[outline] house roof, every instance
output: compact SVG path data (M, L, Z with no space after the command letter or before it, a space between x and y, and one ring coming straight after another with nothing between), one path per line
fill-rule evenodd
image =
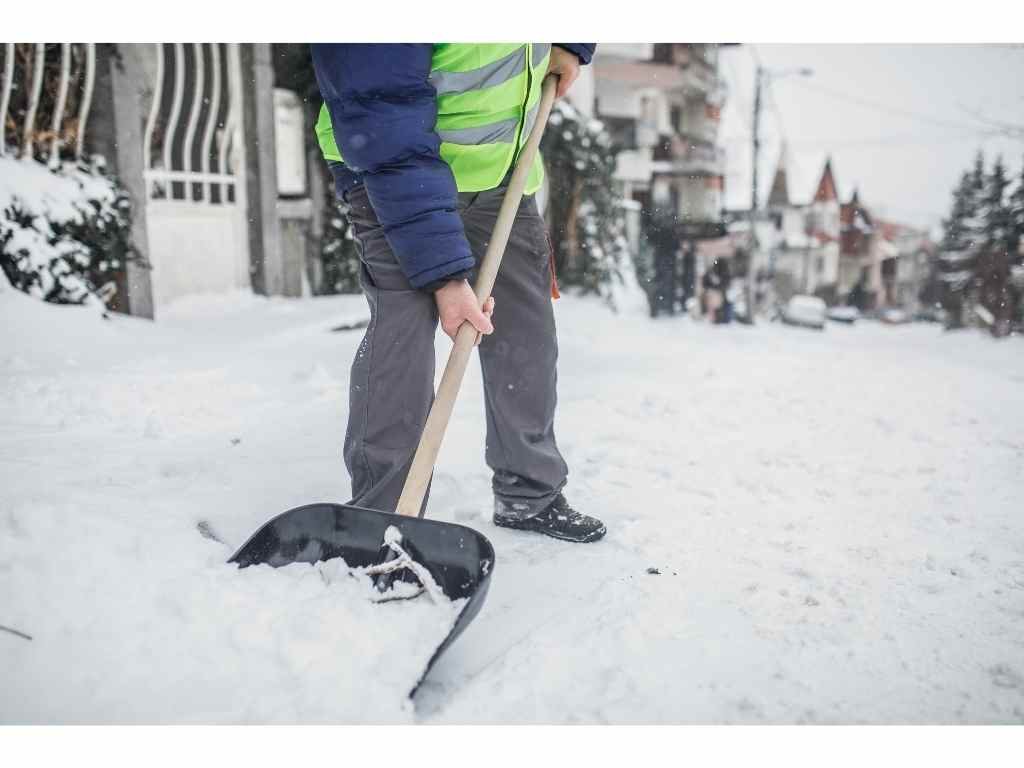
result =
M860 203L858 190L855 189L849 202L840 206L840 225L843 230L854 228L859 229L862 231L870 231L874 226L873 218L868 209Z
M816 202L826 202L838 200L837 188L835 182L831 164L831 158L827 158L825 165L813 199Z
M875 219L877 231L885 241L892 242L905 237L917 240L919 248L932 253L936 248L936 244L931 241L928 231L890 220L884 219Z
M774 208L788 207L790 203L786 165L787 165L787 149L785 144L783 144L776 172L768 199L768 206Z
M880 233L882 237L888 240L894 240L899 237L906 236L916 236L925 237L927 232L895 221L882 219L877 219L876 222Z

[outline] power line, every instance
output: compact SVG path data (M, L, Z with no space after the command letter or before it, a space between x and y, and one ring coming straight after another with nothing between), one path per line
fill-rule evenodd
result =
M948 128L970 131L976 135L1007 135L1000 129L952 121L874 101L823 86L813 82L801 81L798 85L820 92L833 98L845 101L878 111Z
M978 134L973 132L956 136L928 137L916 134L900 134L848 139L808 139L791 142L790 146L799 147L809 147L824 146L830 148L837 148L884 146L928 145L953 143L978 138Z

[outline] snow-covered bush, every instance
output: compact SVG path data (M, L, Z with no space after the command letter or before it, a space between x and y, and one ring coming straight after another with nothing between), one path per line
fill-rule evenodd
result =
M623 213L619 205L620 186L613 177L616 160L610 136L600 121L586 119L567 101L559 101L553 109L541 144L549 183L547 220L549 224L559 281L563 285L580 287L584 293L597 293L611 301L613 283L621 281L621 269L629 254Z
M13 286L40 299L57 303L109 305L116 293L117 278L128 261L141 259L131 240L131 203L126 191L111 177L105 174L101 162L88 167L67 163L53 171L38 161L0 158L0 266Z
M324 232L321 244L321 256L323 272L322 292L336 294L360 293L361 289L359 281L361 266L357 244L346 216L347 206L336 198L332 186L328 186L328 197L325 201L325 221Z

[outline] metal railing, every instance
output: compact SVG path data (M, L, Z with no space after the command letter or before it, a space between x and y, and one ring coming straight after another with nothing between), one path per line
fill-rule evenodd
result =
M151 107L144 133L144 174L150 199L220 204L235 203L237 176L232 158L241 149L238 145L241 79L237 44L201 43L156 44L156 78Z
M74 138L73 157L79 161L84 155L87 120L91 109L96 70L96 43L28 44L4 43L3 48L3 72L0 84L0 157L12 153L21 158L34 158L47 161L52 168L60 164L69 136ZM9 123L17 126L20 121L20 136L11 141L6 132ZM49 117L45 129L38 124L44 113ZM68 109L69 101L74 105L73 113Z

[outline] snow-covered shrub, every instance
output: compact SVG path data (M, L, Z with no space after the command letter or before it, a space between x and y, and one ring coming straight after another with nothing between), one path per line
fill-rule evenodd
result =
M321 256L323 272L322 292L337 294L359 293L361 289L359 279L361 269L358 248L346 216L347 206L336 198L332 186L328 186L328 197L325 201L325 221L323 238L321 242Z
M560 284L580 287L584 293L597 293L610 300L614 282L621 281L621 268L628 259L629 248L625 235L625 221L619 202L621 190L613 177L616 160L610 136L600 121L586 119L567 101L558 101L552 111L542 145L549 186L547 216Z
M131 202L126 192L113 177L105 175L102 164L86 167L67 162L53 172L37 161L0 158L0 266L13 286L38 298L57 303L108 305L116 292L116 281L127 261L141 258L131 240Z

